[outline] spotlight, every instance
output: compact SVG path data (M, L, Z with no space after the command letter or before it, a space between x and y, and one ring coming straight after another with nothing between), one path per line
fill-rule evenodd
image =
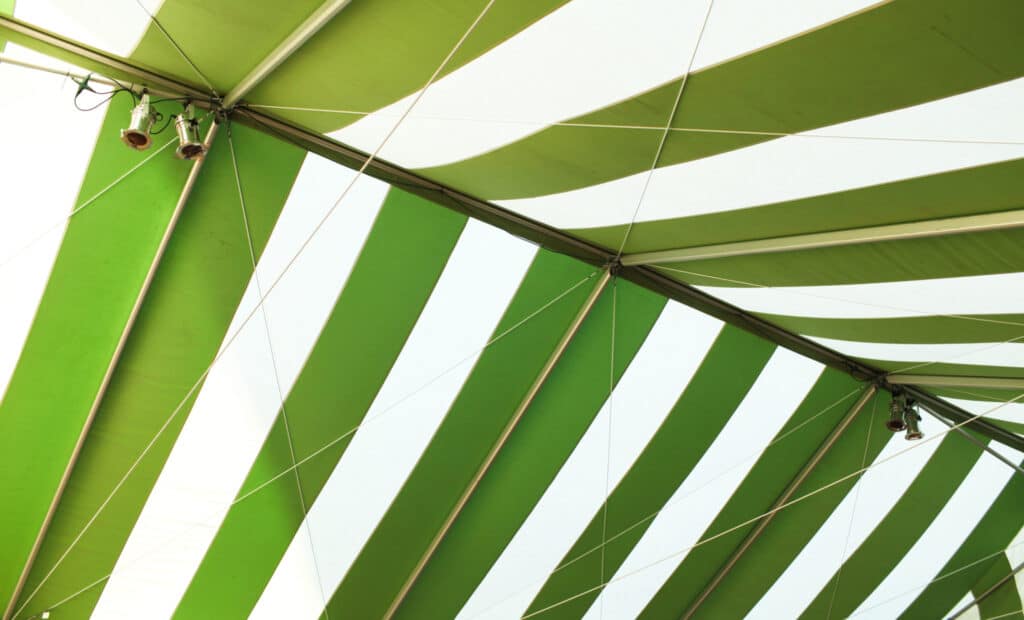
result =
M899 432L905 430L907 425L904 419L904 412L906 408L906 396L901 392L893 392L892 399L890 406L890 416L886 423L887 429L893 432Z
M176 150L176 156L181 159L188 160L200 159L206 153L206 148L199 136L199 122L195 119L193 104L187 103L183 113L175 117L174 122L179 141L179 146Z
M916 402L912 400L907 400L904 412L904 419L906 423L906 433L905 437L907 441L921 440L924 436L919 427L919 422L921 421L921 417L916 409Z
M152 142L150 132L155 121L155 114L150 104L149 94L143 93L139 103L132 109L130 127L121 130L120 136L122 141L131 148L141 151L149 148Z

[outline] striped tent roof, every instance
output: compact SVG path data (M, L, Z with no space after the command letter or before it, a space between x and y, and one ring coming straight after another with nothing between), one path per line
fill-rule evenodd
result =
M1024 273L1024 3L1014 0L376 0L109 0L0 0L0 612L8 618L461 618L1024 618ZM159 131L145 153L127 149L118 138L143 88L166 121L193 101L209 153L193 163L176 159L174 126ZM887 431L891 392L902 390L921 404L923 441Z

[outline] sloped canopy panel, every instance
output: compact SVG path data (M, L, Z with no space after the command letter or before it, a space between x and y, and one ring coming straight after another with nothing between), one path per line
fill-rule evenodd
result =
M546 0L240 3L152 0L85 5L67 0L0 0L0 136L0 192L0 505L0 606L5 618L535 618L1023 617L1024 524L1024 302L1020 165L1024 152L1021 8L1016 2L809 2ZM196 104L208 154L193 163L176 159L173 120L187 98ZM149 151L133 152L118 137L144 88L161 115ZM909 442L885 428L894 392L920 400L924 439Z

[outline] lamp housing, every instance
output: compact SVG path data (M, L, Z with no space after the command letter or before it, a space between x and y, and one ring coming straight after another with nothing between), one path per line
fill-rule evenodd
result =
M193 105L190 103L185 106L185 111L181 114L176 116L174 120L176 132L179 140L179 145L176 150L176 156L181 159L188 160L196 160L202 158L206 151L206 147L200 137L198 121L195 119Z
M921 440L925 436L920 429L919 424L922 418L916 409L916 402L912 400L908 400L904 410L904 419L906 423L906 433L905 438L909 441Z
M150 103L150 96L144 92L141 97L140 102L132 109L129 127L121 130L120 135L121 140L130 148L141 151L149 148L152 143L151 131L156 118L155 112Z
M906 408L906 404L907 400L905 395L901 392L897 393L894 391L890 405L890 415L886 423L886 428L892 432L899 432L906 429L906 423L904 419L904 412Z

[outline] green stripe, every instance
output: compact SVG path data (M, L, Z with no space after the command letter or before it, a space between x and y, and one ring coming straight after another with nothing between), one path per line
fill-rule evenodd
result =
M888 372L907 372L907 374L915 374L980 377L1024 378L1024 368L1016 368L997 366L957 364L949 363L931 363L896 361L864 360L868 363Z
M594 418L608 395L612 296L607 294L599 299L573 341L498 456L487 474L397 612L396 617L422 618L425 613L438 618L455 617L539 500ZM666 302L664 298L626 282L616 282L618 326L615 333L616 363L614 377L618 380L646 337Z
M1014 433L1024 436L1024 423L1015 423L1003 421L989 420L989 422L999 427L1001 427Z
M0 407L0 467L6 482L0 486L0 505L18 509L3 511L0 528L0 603L8 602L84 424L188 172L188 168L166 151L120 182L86 208L71 217L28 336ZM118 128L127 112L126 100L112 102L75 204L81 205L144 158L118 141ZM135 198L147 195L144 207Z
M993 408L1002 403L1011 402L1022 402L1022 397L1024 390L1009 390L999 389L977 388L934 387L928 388L930 392L938 396L950 398L983 401L990 401Z
M29 580L26 591L31 592L58 559L215 357L252 271L229 153L223 136L213 146L162 261ZM110 573L190 409L190 399L76 547L25 610L36 613ZM88 240L91 247L122 249L147 239L139 219L153 212L172 208L189 165L168 152L153 160L140 182L121 186L108 203L96 204L81 215L93 214L102 234ZM242 170L247 172L248 214L257 253L263 248L304 155L299 149L238 126L234 130ZM104 257L103 262L75 259L67 277L81 287L83 299L43 302L63 325L85 331L74 319L80 316L94 326L116 313L112 298L99 289L81 286L83 278L128 278L129 264ZM100 140L103 145L94 162L140 157L119 143L115 134L127 111L115 108ZM103 587L95 587L60 608L62 616L88 617ZM53 354L61 345L48 345L46 377L60 376ZM49 324L44 333L53 338L68 338L59 325ZM63 404L65 394L50 389L45 398L56 406ZM171 187L158 192L150 175L156 174ZM106 363L87 359L89 370L100 374ZM167 206L156 200L139 203L137 196L164 196ZM48 439L60 432L59 425L46 425ZM149 262L131 268L143 274ZM92 350L84 344L73 352ZM15 436L24 443L28 434Z
M596 551L603 541L604 509L599 510L559 565L567 567L551 575L530 606L530 613L567 599L602 583L601 567L603 562L606 579L614 573L653 521L649 517L657 512L671 496L707 450L760 374L775 348L772 344L733 327L725 327L661 427L609 498L607 504L607 533L609 538L622 534L604 547L604 552ZM583 617L598 591L544 613L544 617ZM693 423L698 415L701 424Z
M192 0L166 0L160 7L156 17L178 45L223 95L238 83L311 14L322 4L322 0L292 0L285 2L270 0L250 0L242 4L225 0L208 0L199 5ZM187 62L155 25L151 24L130 56L132 60L206 89L204 81Z
M0 14L3 14L13 16L15 7L15 0L0 0ZM6 43L6 39L4 36L0 36L0 52L4 51Z
M355 1L253 91L248 100L256 103L371 112L400 99L422 87L485 7L484 1L446 0L394 0L389 2ZM495 3L444 68L441 77L462 66L560 6L568 0L519 0ZM332 131L359 120L362 116L274 110L276 114L320 132ZM236 37L225 37L223 32L217 36L230 43L248 30L239 30ZM228 22L216 22L219 28Z
M485 350L424 454L330 601L328 612L331 617L380 618L384 615L504 429L596 283L595 278ZM494 333L501 334L595 271L593 267L561 255L543 251L537 257Z
M1016 582L1011 578L987 595L977 606L982 618L997 618L1011 620L1018 620L1023 617L1021 596L1018 591ZM1006 556L1001 553L992 563L990 568L972 589L975 596L979 596L987 592L1013 571Z
M358 260L310 356L288 397L285 406L297 460L304 458L359 425L398 356L440 276L466 222L466 217L437 207L403 191L391 189ZM294 476L288 474L232 507L177 609L176 618L242 618L251 611L303 520ZM244 494L292 466L282 419L277 419L239 494ZM351 435L302 465L299 470L305 504L311 506L349 443Z
M1024 264L1024 229L1008 230L886 242L675 263L659 266L666 275L695 285L716 286L738 286L733 280L760 286L814 286L855 284L972 276L1018 272ZM907 299L903 304L913 306L913 299ZM682 270L689 273L681 273L672 269Z
M939 572L936 577L942 577L923 590L902 616L906 618L938 618L952 609L960 600L965 592L973 590L978 593L986 588L977 586L986 574L1002 558L1005 563L1005 556L1001 551L1008 546L1021 528L1020 499L1024 490L1024 477L1014 475L984 517L976 526L960 548ZM987 560L978 561L995 552L1001 552L996 556ZM1002 575L1009 573L1008 568Z
M789 506L778 513L771 523L701 606L699 618L739 618L746 615L790 565L855 484L854 478ZM870 463L881 451L891 436L880 425L888 404L888 397L883 394L872 399L794 493L793 500L812 493L861 468L863 462ZM678 570L647 606L645 617L662 617L671 612L678 615L693 599L693 592L699 592L684 574ZM682 566L699 571L704 580L694 579L701 590L721 564L721 559L733 551L747 530L741 530L735 535L723 537L723 542L696 549ZM750 507L740 512L730 505L709 529L719 531L751 518ZM674 596L672 588L678 582L691 596ZM802 448L804 463L814 449ZM706 556L709 566L698 569L698 562ZM814 433L823 432L815 424Z
M777 436L781 437L801 424L805 425L767 449L701 538L705 539L719 535L767 511L849 410L857 398L850 392L858 389L858 383L843 373L827 369ZM691 551L666 581L645 609L642 618L679 617L697 597L756 524L752 524L720 537ZM863 437L871 418L872 404L868 404L842 438ZM863 440L855 442L863 453ZM709 608L701 607L701 616L708 613ZM737 462L747 455L736 454ZM846 396L840 405L835 404Z
M1024 333L1024 314L962 315L955 317L936 316L869 319L845 319L798 317L759 313L761 317L785 329L807 336L862 342L918 344L969 343L1004 342L1018 338Z
M1024 230L1012 230L857 245L851 246L704 260L658 266L667 275L694 285L723 287L738 286L819 286L921 280L936 278L961 277L1018 272L1024 260Z
M457 0L369 2L360 0L350 4L252 91L245 101L267 104L370 111L380 108L420 89L480 13L486 3ZM166 0L156 16L186 54L223 95L232 88L320 6L322 0L301 0L285 3L263 0L241 4L224 0L205 1L200 8L191 0ZM448 63L442 76L459 68L562 5L568 0L522 0L509 3L496 3ZM129 58L148 69L206 88L202 79L155 26L150 26ZM75 65L128 81L130 76L16 33L4 32L7 39ZM360 116L280 111L275 114L319 132L328 132L358 120Z
M834 617L846 617L855 610L899 563L941 511L983 453L979 447L961 437L954 435L945 439L910 487L859 548L847 557L838 576L840 581L839 588L835 588L836 576L832 578L800 617L808 619L824 617L830 608Z
M1017 181L1024 172L1024 160L1014 160L775 203L716 213L636 223L630 231L626 252L645 252L885 225L1019 209L1024 201L1024 192ZM608 247L618 247L624 235L626 225L573 230L575 234Z
M992 85L1024 74L1024 58L1019 53L1019 34L1014 25L1024 20L1024 5L1014 0L992 0L981 13L970 0L903 0L889 3L753 53L690 75L673 125L679 127L785 132L798 132L894 110ZM555 193L588 186L647 170L660 138L659 131L565 127L551 127L512 144L466 161L421 170L426 176L488 199L511 199ZM663 126L679 86L679 79L570 122ZM670 135L658 165L664 166L689 161L768 140L762 136L680 133Z

